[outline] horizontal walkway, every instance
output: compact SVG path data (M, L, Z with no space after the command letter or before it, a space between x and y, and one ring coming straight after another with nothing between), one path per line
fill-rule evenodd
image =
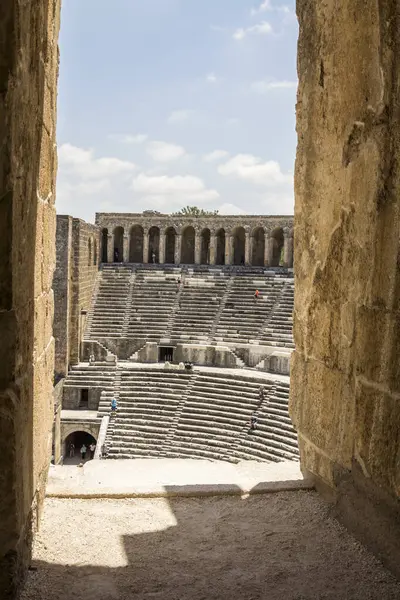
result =
M267 493L276 491L311 488L303 480L298 463L292 461L277 463L264 463L245 461L235 464L186 459L138 459L134 460L114 461L95 460L87 462L83 467L73 466L51 466L47 491L47 497L74 498L119 498L216 495L245 495L249 493Z

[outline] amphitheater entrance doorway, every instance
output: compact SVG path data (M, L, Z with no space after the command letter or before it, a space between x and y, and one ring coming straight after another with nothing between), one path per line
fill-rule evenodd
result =
M176 233L174 228L171 227L166 230L165 237L165 262L168 264L174 264L175 260L175 243Z
M142 226L136 225L132 227L130 234L129 257L129 262L134 263L142 263L143 261L144 232Z
M246 243L245 236L245 231L243 227L240 227L235 230L234 234L233 243L234 247L233 252L233 265L245 265L245 247Z
M261 226L254 231L253 236L252 262L251 264L255 266L264 266L265 246L265 237L264 230Z
M184 231L182 237L181 262L183 264L195 264L195 231L193 227L189 226Z
M174 347L161 346L163 347L159 347L159 362L173 362L174 352Z
M224 229L220 229L217 233L216 238L217 238L216 249L216 258L215 263L218 265L224 265L225 263L225 231Z
M270 252L271 256L271 262L270 266L276 267L280 266L283 257L282 257L284 245L284 237L283 230L280 228L273 231L270 238L271 248Z
M108 229L106 228L102 230L102 259L101 259L103 263L107 263L108 261Z
M79 464L82 460L81 448L86 447L86 453L84 461L91 460L92 458L90 447L92 444L96 445L96 439L90 434L84 431L77 431L72 433L65 439L64 448L64 464Z

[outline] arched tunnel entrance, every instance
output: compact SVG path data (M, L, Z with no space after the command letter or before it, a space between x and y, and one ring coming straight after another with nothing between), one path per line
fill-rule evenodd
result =
M96 446L97 441L90 433L83 431L75 431L67 436L64 443L64 464L78 464L81 462L85 462L92 459L94 454L93 445ZM83 448L86 448L86 453L83 458Z

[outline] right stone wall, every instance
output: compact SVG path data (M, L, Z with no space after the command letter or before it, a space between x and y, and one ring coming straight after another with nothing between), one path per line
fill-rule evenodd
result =
M397 1L351 0L316 2L297 0L297 10L300 26L298 53L299 86L297 108L298 144L295 185L295 273L296 289L294 323L295 349L291 370L291 415L298 431L302 468L334 494L344 520L360 532L381 552L383 544L390 555L389 541L380 540L385 521L389 530L398 523L398 499L400 495L400 424L399 199L399 158L400 9ZM374 522L381 532L373 531Z

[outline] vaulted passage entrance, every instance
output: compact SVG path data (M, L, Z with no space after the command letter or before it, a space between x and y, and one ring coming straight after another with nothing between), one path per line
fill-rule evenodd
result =
M160 231L158 227L154 226L150 228L148 236L149 236L148 253L148 259L147 259L149 263L154 263L159 262L159 253L160 235Z
M284 237L283 230L280 228L273 231L270 238L270 242L271 246L270 250L271 262L270 266L276 267L280 266L283 259Z
M216 259L215 261L217 265L224 265L225 263L225 244L226 238L224 229L220 229L217 233L216 238L217 238L216 247Z
M113 233L114 237L114 254L113 258L114 262L123 262L124 257L123 256L123 243L124 231L122 227L118 227L116 228L115 228Z
M90 434L84 431L77 431L70 434L66 439L64 445L64 464L78 464L82 461L92 460L92 453L90 449L90 445L96 445L96 439ZM83 458L83 451L86 447L86 452Z
M210 237L211 237L209 229L204 229L201 234L201 264L210 264Z
M183 232L182 237L181 260L181 264L193 264L195 261L195 231L193 227L189 226Z
M245 248L246 240L245 231L243 227L239 227L235 229L233 236L233 265L245 265Z
M176 233L174 228L171 227L166 230L165 239L165 262L168 264L174 264L175 260L175 243Z
M252 260L252 265L257 266L264 266L265 246L265 237L264 228L260 227L254 230L253 237Z
M142 226L136 225L131 228L130 234L129 257L129 262L134 263L143 263L143 252L144 232Z

